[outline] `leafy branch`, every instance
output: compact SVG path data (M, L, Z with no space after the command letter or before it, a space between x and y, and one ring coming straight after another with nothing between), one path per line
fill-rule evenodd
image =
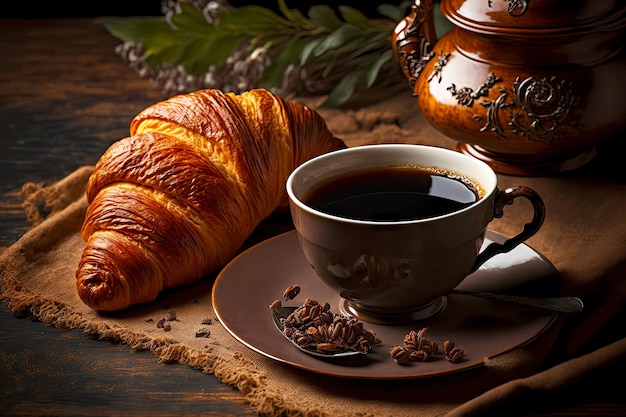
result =
M227 2L179 0L165 17L104 17L97 19L111 34L125 43L116 51L141 75L156 82L165 90L181 90L199 88L218 88L236 91L259 87L284 95L328 94L324 106L336 107L348 101L356 92L397 82L398 66L393 57L391 46L392 31L412 2L408 0L397 6L386 4L377 7L382 18L370 19L356 9L348 6L338 6L339 17L329 5L313 5L306 16L297 9L289 9L284 0L277 0L280 14L264 7L255 5L233 8ZM214 11L207 12L209 3L213 3ZM215 9L215 2L222 6Z

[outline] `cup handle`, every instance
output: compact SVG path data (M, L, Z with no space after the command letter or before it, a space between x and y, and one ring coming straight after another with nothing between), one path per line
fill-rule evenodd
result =
M512 204L516 198L526 198L532 204L534 212L533 219L524 225L523 231L502 243L493 242L479 254L471 270L473 272L489 259L498 254L508 252L532 236L539 230L543 223L545 218L545 205L538 193L531 188L526 186L515 186L502 191L498 190L494 202L493 212L494 218L501 218L504 213L504 206Z

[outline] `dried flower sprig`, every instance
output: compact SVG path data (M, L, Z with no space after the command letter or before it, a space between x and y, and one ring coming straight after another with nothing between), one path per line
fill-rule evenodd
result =
M234 8L225 0L164 0L162 4L163 17L104 17L97 19L112 35L123 41L115 50L138 75L151 80L167 95L191 91L202 88L215 88L239 93L248 89L260 87L284 96L328 95L322 106L336 107L347 102L356 92L374 88L387 88L398 83L399 66L394 60L391 45L391 34L398 21L402 19L411 2L407 0L399 6L385 4L378 7L381 18L371 19L352 7L339 6L340 17L329 5L311 6L306 17L298 10L288 8L283 0L278 0L278 7L282 16L267 8L254 5Z

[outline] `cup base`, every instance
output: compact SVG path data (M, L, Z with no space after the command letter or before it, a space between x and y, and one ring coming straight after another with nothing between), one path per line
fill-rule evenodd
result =
M435 299L421 306L414 310L398 312L385 312L373 311L360 307L350 300L345 299L341 299L339 308L342 314L355 317L362 321L376 324L389 325L402 324L427 319L441 313L445 308L447 304L447 298L443 296Z

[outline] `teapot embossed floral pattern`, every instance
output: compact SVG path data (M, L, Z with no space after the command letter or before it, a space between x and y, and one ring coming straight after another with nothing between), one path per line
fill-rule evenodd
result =
M437 129L458 142L461 150L486 162L500 173L518 175L550 175L581 167L594 158L597 144L626 126L626 60L624 49L626 29L626 4L615 0L601 2L579 1L565 5L559 1L505 0L442 0L439 5L442 13L454 26L437 40L433 20L433 1L416 0L407 16L397 25L392 38L393 50L425 117Z

